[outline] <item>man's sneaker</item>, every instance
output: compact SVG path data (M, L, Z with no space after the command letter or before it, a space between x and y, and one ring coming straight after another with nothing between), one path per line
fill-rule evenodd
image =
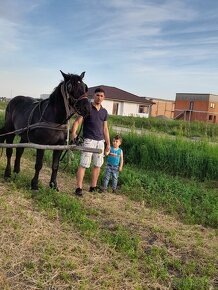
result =
M82 193L82 189L80 188L76 188L75 193L75 195L80 196L84 195Z
M97 191L97 187L91 187L90 185L89 192L96 192Z
M91 187L89 188L89 192L95 192L102 193L103 191L100 187L96 186L97 187Z

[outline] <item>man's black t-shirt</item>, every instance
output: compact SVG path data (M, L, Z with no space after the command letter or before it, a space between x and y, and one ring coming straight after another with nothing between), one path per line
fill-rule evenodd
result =
M105 120L106 122L108 115L108 114L107 110L101 106L100 110L98 111L94 105L92 105L90 114L88 117L84 118L83 131L83 137L86 138L92 139L98 141L105 139L104 138L104 129L103 131L104 126L103 125Z

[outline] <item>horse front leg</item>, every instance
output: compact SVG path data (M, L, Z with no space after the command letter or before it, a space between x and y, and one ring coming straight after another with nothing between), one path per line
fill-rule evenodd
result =
M7 162L4 174L4 178L6 179L11 177L11 158L13 153L13 149L11 148L7 148L6 150ZM8 144L12 144L14 139L15 135L10 135L6 137L6 143Z
M31 189L34 190L38 190L38 183L39 173L42 167L43 163L44 150L40 149L37 149L36 159L35 166L35 174L31 182Z
M14 165L14 172L18 174L20 171L20 163L22 155L24 151L24 148L17 148L16 151L16 157ZM20 143L24 143L25 142L21 139Z
M62 151L56 150L54 150L53 153L52 170L52 172L50 182L49 184L51 188L56 189L58 192L59 190L57 186L57 182L56 180L57 178L57 174L59 166L59 162Z

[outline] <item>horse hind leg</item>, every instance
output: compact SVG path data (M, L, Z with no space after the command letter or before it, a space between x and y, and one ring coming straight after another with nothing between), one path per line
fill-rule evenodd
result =
M0 129L0 143L4 143L5 139L6 139L5 135L6 131L4 127Z
M35 169L35 174L31 182L31 189L34 190L38 190L38 183L39 173L42 167L43 163L44 150L38 149L37 150L36 158Z
M13 149L11 148L6 148L7 163L4 174L4 178L6 179L11 177L11 158L13 153ZM6 137L6 143L8 144L12 144L15 136L16 135L12 134Z

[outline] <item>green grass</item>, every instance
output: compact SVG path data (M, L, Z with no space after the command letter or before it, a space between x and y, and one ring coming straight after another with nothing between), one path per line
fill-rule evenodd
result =
M141 129L148 130L152 132L160 133L164 133L175 136L186 137L200 137L204 139L210 139L208 140L218 141L218 127L216 124L212 124L203 122L189 122L178 120L166 120L155 118L145 118L126 116L110 116L109 121L110 126L115 125L124 127L132 129Z
M179 177L173 177L161 172L146 171L130 166L126 166L124 171L120 175L120 181L121 191L129 196L131 199L144 201L146 205L152 208L162 208L165 213L173 215L185 222L191 224L199 224L216 228L218 225L218 193L216 188L208 188L206 184L198 182L194 180L190 180Z
M122 134L125 165L124 169L119 178L120 193L128 195L130 199L143 202L151 208L157 208L168 214L175 216L186 223L193 224L199 224L210 227L217 228L218 224L218 193L217 189L218 167L218 147L210 145L206 142L190 142L181 138L173 140L151 136L138 136L134 134ZM30 178L26 173L11 181L10 186L11 191L22 191L27 198L32 198L38 209L45 212L50 219L60 218L62 222L73 223L83 235L92 240L97 239L123 255L133 263L132 272L127 273L128 277L140 277L141 273L151 280L166 286L172 281L172 289L194 289L210 289L211 281L215 275L215 266L214 261L203 259L200 264L198 258L184 257L179 258L171 255L165 247L150 246L145 248L140 247L144 240L137 234L133 232L128 228L118 223L114 225L113 229L108 228L92 217L94 210L85 208L81 200L73 197L64 192L56 192L41 186L39 192L34 196L29 190ZM122 125L129 127L135 127L166 132L173 135L186 136L216 137L217 131L216 127L200 123L191 124L169 121L132 118L128 117L121 120ZM79 162L79 153L74 151L73 156L67 155L59 168L75 175ZM51 151L46 151L45 158L47 164L51 162ZM34 264L28 263L25 267L31 274L34 269ZM66 282L69 278L67 272L63 272L61 279ZM26 150L28 158L32 158L35 153L31 150ZM104 171L102 167L99 181L102 182ZM0 112L0 123L3 123L3 114ZM90 168L85 178L90 179ZM109 119L117 122L117 117ZM14 231L18 226L14 224ZM146 128L144 122L147 122Z
M171 139L150 135L146 135L140 136L136 134L130 133L128 134L122 134L123 140L122 146L124 153L125 163L147 170L161 171L173 175L177 175L189 178L195 178L201 181L208 179L211 180L218 180L218 145L211 145L206 142L195 142L186 140L182 138Z
M2 112L0 112L0 128L3 127L4 123L4 118L5 114Z
M5 110L8 103L9 102L0 101L0 110Z
M88 216L92 214L92 210L87 210L83 205L81 200L64 192L58 192L54 190L46 188L41 185L39 191L33 193L29 191L30 182L30 178L25 175L21 174L11 181L11 187L13 187L13 190L24 190L28 198L33 198L37 206L41 210L45 210L50 218L57 217L57 212L61 216L62 222L67 222L74 223L78 228L82 232L87 236L91 237L97 235L101 238L101 240L114 247L119 251L124 253L131 257L135 256L139 242L138 238L133 236L132 235L130 239L130 234L128 229L122 226L118 226L114 228L112 232L107 229L101 229L97 221L93 220Z
M22 192L28 198L32 198L37 208L45 213L52 219L58 216L59 221L70 224L72 223L78 228L80 232L94 242L97 238L101 243L105 243L110 247L123 255L126 259L130 260L133 266L131 272L126 273L127 277L139 280L141 275L145 276L152 282L167 286L171 282L174 288L172 289L209 289L216 270L213 260L201 257L201 263L199 263L199 257L191 257L181 258L175 257L163 246L159 247L155 245L142 247L143 242L142 238L125 226L116 223L112 229L105 226L103 228L99 221L97 221L89 216L90 214L89 210L85 208L81 200L71 196L65 193L47 189L41 185L38 193L33 195L29 189L30 178L26 175L21 174L11 181L10 186L13 191ZM48 262L43 266L49 275L51 269L50 258L53 253L53 248L45 248L43 259ZM34 264L30 262L24 266L29 275L34 271ZM61 275L64 281L69 279L68 273L63 271ZM50 214L55 211L54 215ZM96 267L95 271L99 271Z
M200 182L196 179L172 175L166 171L156 170L155 166L150 170L134 164L125 164L124 168L119 177L119 182L120 192L128 196L134 200L143 201L151 208L158 208L164 210L165 213L170 214L189 224L201 224L205 226L209 226L215 228L218 226L218 192L217 188L218 184L216 181L204 180L204 182ZM61 163L60 167L72 174L75 175L78 169L80 156L79 152L74 152L74 157L72 157L70 164L66 168L68 157ZM99 184L103 185L104 167L103 165L99 179ZM85 180L90 180L91 176L91 169L87 169L85 177ZM51 153L46 153L48 161L50 159L49 155ZM141 161L135 157L135 160Z
M205 142L190 142L181 138L174 140L147 135L143 136L139 136L135 134L123 134L123 142L122 147L124 151L124 157L125 163L123 172L120 175L119 182L121 187L121 191L136 200L143 200L149 207L162 208L166 213L171 214L188 223L195 224L195 223L216 228L218 224L218 198L217 194L218 164L218 146L212 146ZM67 154L64 160L60 163L60 168L75 175L79 164L79 160L80 152L75 152ZM51 159L52 151L46 151L45 156L46 163L51 163ZM28 156L35 155L35 151L31 150L26 150ZM102 183L104 171L102 167L99 181ZM91 169L86 172L86 180L90 179Z

